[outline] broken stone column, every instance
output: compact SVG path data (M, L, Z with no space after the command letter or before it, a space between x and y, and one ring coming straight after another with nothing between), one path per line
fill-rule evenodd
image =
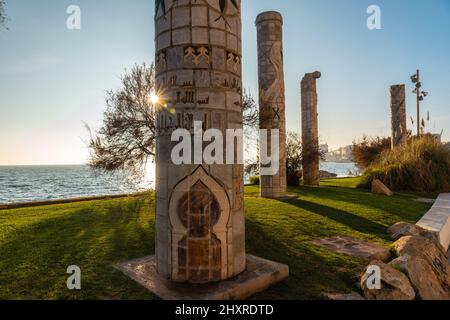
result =
M303 173L303 184L311 186L319 185L320 181L320 158L319 147L318 124L318 110L317 112L318 99L316 83L317 79L321 78L321 73L317 71L316 72L306 74L301 82L301 97L302 119L302 151L303 157L302 161Z
M256 20L258 47L259 100L260 120L260 129L265 129L269 132L273 129L278 129L280 138L279 145L279 150L273 150L279 153L279 170L276 175L268 176L261 176L260 187L261 196L268 198L277 198L285 196L287 190L286 167L286 131L284 69L283 64L283 19L280 13L271 11L262 13L258 16ZM272 151L271 141L269 135L267 151L268 149L269 155Z
M194 122L201 121L203 131L207 129L217 129L226 137L226 129L242 129L241 40L241 26L240 1L178 1L156 0L155 32L156 36L156 86L161 105L157 115L156 198L156 257L158 273L171 281L199 284L226 280L239 274L246 269L244 212L243 208L243 164L221 164L207 165L203 163L176 165L171 162L171 150L178 142L171 142L171 133L177 129L188 129L193 136ZM232 149L236 159L241 144Z
M405 85L395 85L390 87L390 106L391 112L392 148L393 148L406 142L407 138L407 127L405 93Z

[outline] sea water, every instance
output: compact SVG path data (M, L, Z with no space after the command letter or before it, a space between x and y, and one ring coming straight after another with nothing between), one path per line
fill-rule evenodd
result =
M0 166L0 202L5 204L21 202L48 200L67 199L81 197L112 195L131 193L153 188L154 186L154 166L150 166L149 174L139 185L131 184L129 178L124 174L100 174L95 172L87 166L79 165L64 165L62 166ZM358 173L354 163L328 163L323 162L320 169L337 174L340 178Z

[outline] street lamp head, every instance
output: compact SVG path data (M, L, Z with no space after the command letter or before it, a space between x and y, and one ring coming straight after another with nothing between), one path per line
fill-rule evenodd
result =
M426 97L430 94L428 92L424 92L424 90L421 94L425 97Z

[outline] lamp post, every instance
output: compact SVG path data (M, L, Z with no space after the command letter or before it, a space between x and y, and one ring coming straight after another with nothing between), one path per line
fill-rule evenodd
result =
M415 84L415 88L413 91L414 94L416 94L417 100L417 136L419 137L421 136L421 132L420 128L421 126L420 111L420 104L429 93L424 91L421 91L422 84L420 80L420 70L417 70L415 74L411 76L411 82Z

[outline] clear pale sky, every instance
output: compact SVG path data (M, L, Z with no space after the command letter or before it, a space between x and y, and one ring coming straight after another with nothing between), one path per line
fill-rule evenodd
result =
M389 135L388 87L392 84L408 83L408 115L415 115L415 103L409 78L418 67L422 71L424 88L432 93L423 105L424 114L429 110L431 114L430 128L438 133L444 128L444 140L450 140L450 0L421 1L417 0L276 0L242 0L244 64L244 85L257 97L256 33L254 22L258 13L268 10L279 10L284 17L285 72L288 128L300 132L300 104L299 81L304 73L319 70L323 75L318 84L321 142L327 142L333 148L347 145L364 133L371 135ZM100 125L104 107L104 91L118 87L120 74L135 63L152 62L154 54L154 0L6 0L10 18L9 31L0 31L0 165L29 164L76 164L85 162L87 155L85 142L88 136L83 121L94 127ZM82 30L72 32L66 28L66 8L72 4L81 6ZM372 4L380 5L382 12L382 30L371 31L366 27L367 7Z

